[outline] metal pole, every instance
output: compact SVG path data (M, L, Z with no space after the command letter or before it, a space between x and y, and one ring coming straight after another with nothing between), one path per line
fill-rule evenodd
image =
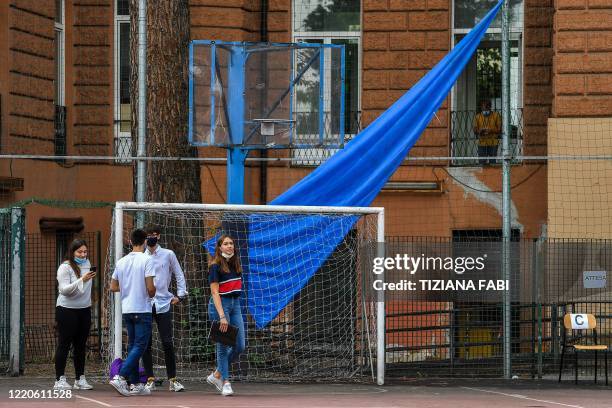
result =
M244 47L234 47L231 52L231 59L228 71L229 80L232 85L230 89L228 105L228 110L229 120L232 125L230 133L230 142L232 146L227 149L227 202L230 204L242 204L246 201L244 200L245 180L245 161L248 154L248 150L242 148L244 141L245 97L245 89L246 85L245 70L247 55Z
M23 326L24 314L23 300L25 253L24 247L25 243L24 229L24 209L15 207L11 209L11 283L10 306L10 332L9 355L9 374L17 377L20 373L20 369L23 364L22 358L23 354Z
M122 358L122 310L120 293L115 291L114 296L114 358ZM114 246L115 244L114 253L114 264L116 265L123 255L123 208L117 204L114 211Z
M138 15L138 132L137 157L142 158L146 156L146 127L147 123L146 110L146 105L147 87L146 83L147 29L146 18L147 8L147 4L146 0L139 0ZM136 187L136 202L144 202L146 195L146 161L141 159L137 162ZM137 217L137 226L142 228L143 222L142 215L140 212Z
M538 342L537 349L538 347L537 366L537 378L542 379L543 377L543 317L542 294L542 289L543 275L542 251L544 244L544 239L540 237L536 241L535 250L536 268L533 272L536 276L536 289L537 313L537 338Z
M510 281L511 277L511 253L510 249L511 237L511 218L510 164L509 138L510 126L510 52L509 29L509 0L504 0L502 8L502 42L501 46L502 58L502 155L503 159L502 166L502 190L503 232L502 267L503 279L510 283L510 289L504 292L503 317L503 331L504 339L503 346L504 378L510 379L512 370L511 363L511 295L514 283Z
M385 308L385 294L383 290L377 292L377 317L376 321L377 325L377 351L376 355L377 361L377 385L384 385L386 354L386 328L385 321L386 317ZM384 210L382 210L378 213L377 226L377 257L385 257L384 238ZM378 278L384 282L384 273L377 276Z

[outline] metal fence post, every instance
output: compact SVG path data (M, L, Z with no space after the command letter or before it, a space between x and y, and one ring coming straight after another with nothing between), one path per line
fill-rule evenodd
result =
M534 272L536 276L536 280L535 293L537 305L537 364L537 377L542 380L543 377L543 335L544 337L543 328L543 297L542 293L544 280L543 258L542 255L543 247L545 243L543 238L538 238L535 242L535 251L534 255L536 268Z
M509 0L504 0L501 13L502 27L502 44L501 48L502 58L502 154L503 158L502 165L502 201L503 223L503 246L502 253L503 259L502 263L503 279L507 281L511 281L511 213L510 163L511 159L509 148L510 114L510 56L509 21ZM512 320L512 305L510 292L504 292L503 311L503 354L504 378L508 379L512 378L512 332L511 328ZM515 282L510 282L510 288L514 289Z
M9 373L13 376L18 376L23 369L24 359L24 280L25 258L25 209L16 207L11 209L11 293L10 316L10 335L9 358Z
M97 303L96 307L97 311L97 324L98 346L98 351L102 356L102 315L102 287L104 284L102 277L104 273L104 266L102 265L101 244L101 232L97 230L96 235L96 259L98 271L96 276L97 282Z

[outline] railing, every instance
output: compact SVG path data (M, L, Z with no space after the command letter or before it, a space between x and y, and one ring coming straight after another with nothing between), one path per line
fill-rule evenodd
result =
M318 166L338 150L334 148L324 147L338 143L339 123L337 113L333 112L325 112L323 119L324 131L322 147L298 148L292 150L292 165L297 166ZM307 144L314 146L318 144L320 140L319 129L319 115L315 112L294 112L294 118L296 125L295 132L293 140L294 144ZM345 112L344 139L343 143L346 143L362 130L361 115L361 111Z
M473 127L477 111L451 111L451 153L453 157L479 157L479 140L478 136L474 134ZM510 152L512 156L521 155L522 151L524 130L523 123L523 109L512 109L511 114L510 137ZM460 160L453 160L452 166L467 166L491 164L498 164L496 160L478 159L469 160L462 159ZM495 156L501 156L501 139L500 141ZM497 112L501 115L501 111Z
M62 156L66 155L67 151L66 121L66 113L67 111L65 106L55 105L54 124L54 154L57 156Z
M130 133L126 134L120 134L117 136L115 136L114 143L114 156L116 157L115 162L117 164L129 164L132 162L128 158L132 156L132 139Z

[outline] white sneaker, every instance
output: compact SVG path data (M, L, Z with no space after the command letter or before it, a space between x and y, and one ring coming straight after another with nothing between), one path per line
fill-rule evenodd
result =
M88 383L85 376L81 374L81 377L77 380L75 380L73 387L74 389L89 390L93 389L93 386Z
M67 390L72 389L71 385L68 383L65 376L60 376L59 380L56 380L54 384L53 389L58 390Z
M175 378L169 380L169 391L179 392L184 390L185 387L177 380Z
M140 396L145 395L149 395L151 394L151 390L147 388L144 384L135 384L137 385L132 384L129 393L131 395L136 395Z
M230 396L234 394L230 383L229 382L225 382L223 385L221 393L224 396Z
M130 396L130 390L128 389L127 382L119 375L115 375L112 380L110 380L109 384L115 388L121 395L126 396Z
M147 380L147 384L146 382L145 387L151 391L155 391L156 390L155 379L154 377L150 377Z
M211 385L215 386L219 392L221 392L223 388L223 382L220 378L216 378L214 375L214 372L207 377L206 381Z

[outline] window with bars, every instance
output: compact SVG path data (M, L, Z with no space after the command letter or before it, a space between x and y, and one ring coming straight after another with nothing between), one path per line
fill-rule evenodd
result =
M115 78L115 133L114 156L118 157L116 163L131 163L124 158L132 156L131 123L130 86L130 72L131 68L129 51L130 47L130 29L129 0L117 0L115 11L115 60L114 64Z
M360 58L361 36L361 0L293 0L293 41L313 43L345 45L344 120L345 140L352 138L360 129L360 97L361 63ZM340 97L341 93L334 90L333 84L337 84L339 78L326 78L323 92L324 104L324 119L326 131L333 132L338 132ZM294 165L317 165L332 155L335 150L313 148L293 150ZM300 100L299 109L296 109L295 115L318 115L319 93L315 92L310 95L311 101ZM332 54L326 53L325 65L329 66ZM296 89L296 93L308 96L304 90Z
M55 48L55 68L54 91L54 103L55 107L54 120L54 154L58 156L67 155L66 117L65 94L65 0L55 0L54 46Z
M451 136L452 156L457 157L477 157L481 152L479 148L481 144L479 136L474 132L474 121L483 101L490 101L492 110L501 114L502 63L501 52L501 13L492 23L471 60L457 82L453 91L453 102L451 114ZM523 0L510 0L510 94L511 124L510 143L513 154L517 155L521 153L523 127L522 92L523 74L522 70L523 8ZM457 44L484 16L498 2L495 0L485 0L477 2L469 0L454 0L453 15L453 43ZM454 165L472 165L484 161L468 160L455 160Z

